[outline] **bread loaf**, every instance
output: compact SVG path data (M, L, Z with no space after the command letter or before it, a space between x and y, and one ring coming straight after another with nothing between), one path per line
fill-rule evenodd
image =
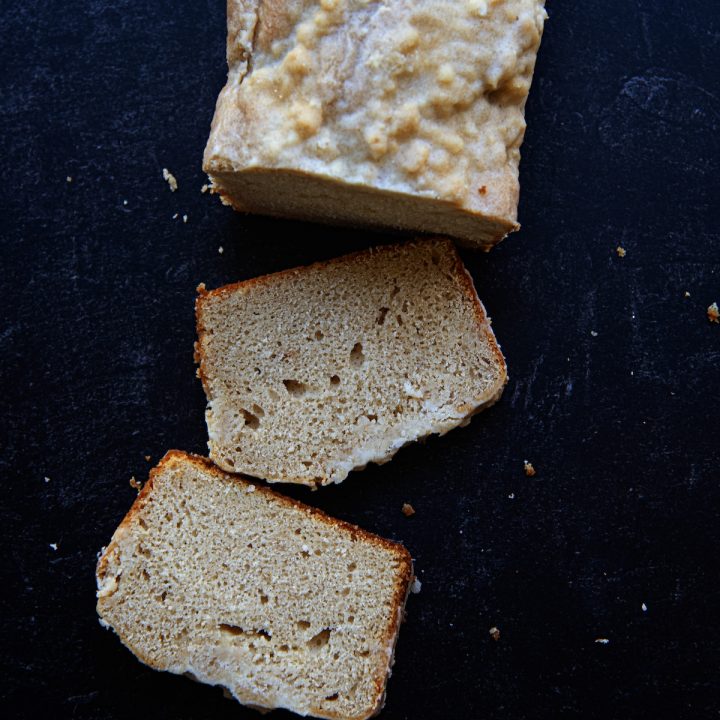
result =
M524 110L546 14L541 0L228 0L228 80L219 97L203 164L216 192L238 210L327 222L406 229L453 236L470 245L487 249L517 227L519 150L525 130Z
M444 434L499 398L506 380L505 363L470 278L451 241L429 240L374 249L208 291L202 289L196 304L198 335L196 354L208 402L206 414L211 459L224 469L270 480L318 485L342 481L351 470L362 468L369 462L386 462L402 445L433 433Z
M260 708L282 708L322 718L368 718L380 709L412 575L412 563L408 552L402 547L233 475L228 477L207 460L171 450L159 464L101 556L97 566L97 608L101 624L114 630L124 644L143 662L156 669L189 675L202 682L225 687L240 702Z

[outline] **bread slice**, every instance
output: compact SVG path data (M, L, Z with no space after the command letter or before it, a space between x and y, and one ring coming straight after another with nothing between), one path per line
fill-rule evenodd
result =
M239 702L261 708L282 708L322 718L367 718L380 710L412 576L412 561L406 549L274 492L218 470L208 460L172 450L159 462L97 564L97 609L102 626L111 627L139 660L156 669L189 675L202 682L224 686Z
M374 249L208 291L201 286L196 305L198 336L195 355L208 400L207 413L210 457L224 469L269 480L319 485L342 481L351 470L363 468L368 462L386 462L402 445L432 433L444 434L499 398L506 380L506 366L470 277L451 241L428 240Z
M227 83L219 95L203 166L222 199L239 210L326 222L405 229L453 236L467 243L487 249L517 227L519 150L525 131L524 110L546 15L543 0L418 0L414 2L381 2L377 0L228 0Z

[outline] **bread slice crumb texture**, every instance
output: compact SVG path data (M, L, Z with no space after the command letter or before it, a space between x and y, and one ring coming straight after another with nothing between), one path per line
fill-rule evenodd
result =
M431 240L387 246L205 292L202 288L196 304L198 330L197 357L206 394L210 457L225 470L264 478L269 481L320 484L343 481L351 470L363 468L368 462L386 462L403 445L435 432L441 434L466 422L469 417L499 398L506 380L505 364L471 279L450 240Z
M125 645L143 662L156 669L189 675L202 682L226 687L238 701L261 708L282 708L322 718L367 718L380 709L412 573L411 556L400 546L237 477L224 474L204 459L171 450L159 464L97 563L98 609L101 624L113 628Z

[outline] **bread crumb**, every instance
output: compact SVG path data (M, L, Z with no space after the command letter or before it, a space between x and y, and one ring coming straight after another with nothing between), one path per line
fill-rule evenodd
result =
M592 337L597 337L598 335L598 334L595 330L591 330L590 333Z
M684 297L686 298L690 298L691 296L691 294L687 291L684 292Z
M74 180L73 179L72 177L68 175L66 178L66 182L69 183L70 183Z
M646 603L643 602L641 606L641 608L643 612L647 612L648 608L646 604Z
M621 246L617 246L616 251L617 254L620 258L624 258L626 255L626 250Z
M128 205L128 200L124 199L126 200L123 200L123 205L126 206Z
M218 252L219 254L223 254L224 250L223 246L219 246L218 248Z
M44 482L47 483L51 482L50 481L50 478L46 476L44 478Z
M183 223L187 223L188 218L187 214L184 214L182 220L183 218Z
M420 580L416 577L415 577L412 584L410 589L411 593L416 594L420 593L421 592L422 584Z
M130 480L129 481L129 485L134 489L139 492L142 488L142 483L136 480L135 476L131 476Z
M515 492L511 493L507 496L509 500L510 499L515 499L515 494L513 493Z
M164 180L168 183L171 191L174 192L178 189L178 184L176 179L173 174L168 171L167 168L163 168L162 172Z
M497 642L500 638L500 630L496 627L494 626L490 628L489 633L493 640Z
M524 464L524 472L527 477L532 477L536 475L536 471L532 463L525 459Z
M175 213L172 217L172 219L177 219L179 214L177 213Z
M208 184L203 184L200 191L204 194L207 192L209 188Z
M718 306L717 302L713 302L707 309L707 315L710 322L715 323L720 323L720 310Z
M607 638L598 638L593 642L605 645L609 644L610 640Z
M150 455L145 455L144 458L147 462L150 462L152 456Z
M412 505L408 503L404 503L402 506L402 512L406 517L410 517L414 515L415 514L415 510Z
M49 546L53 551L57 551L58 547L58 544L56 543L50 543Z

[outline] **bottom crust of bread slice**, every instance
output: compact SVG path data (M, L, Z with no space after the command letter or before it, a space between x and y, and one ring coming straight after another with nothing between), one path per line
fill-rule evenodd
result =
M224 686L240 703L264 709L281 708L321 718L356 719L371 717L381 709L397 637L413 575L411 557L402 545L393 543L239 477L222 472L205 459L171 450L155 469L97 563L97 608L101 625L112 628L132 653L152 668L190 676L207 684Z
M471 279L451 241L430 239L374 249L208 291L201 285L196 307L198 334L196 357L208 402L206 414L211 459L224 469L273 481L320 485L342 481L350 471L389 460L401 446L430 434L442 434L467 422L470 416L497 401L507 380L505 363Z

